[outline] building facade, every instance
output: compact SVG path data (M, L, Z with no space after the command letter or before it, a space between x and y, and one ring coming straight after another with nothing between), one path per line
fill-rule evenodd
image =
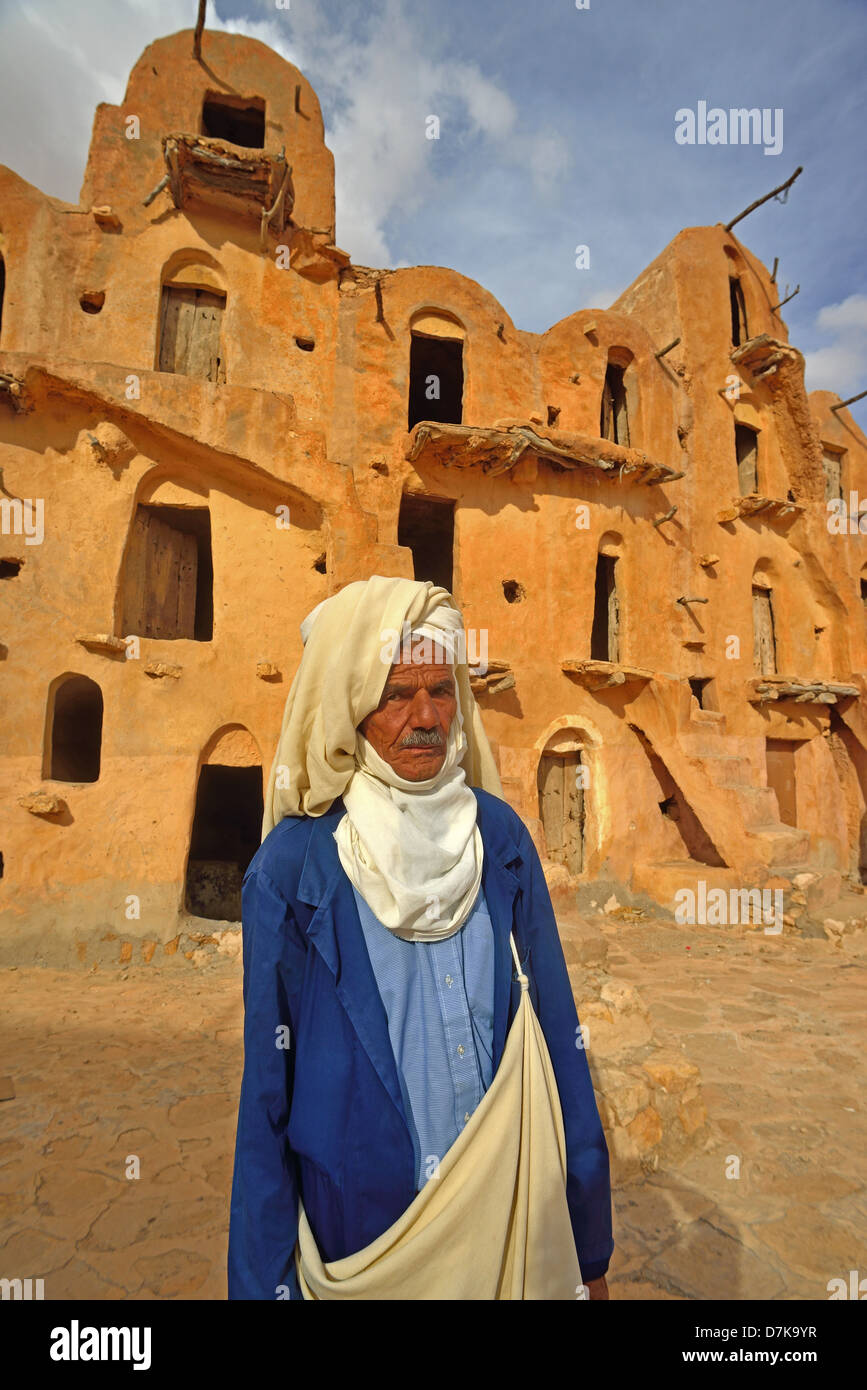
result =
M833 393L805 394L802 355L788 344L777 283L737 237L720 226L684 229L608 310L578 310L541 335L520 331L488 291L446 267L379 270L356 266L335 241L334 171L316 95L302 74L257 40L206 32L199 62L188 31L152 43L133 70L122 106L99 106L79 206L67 205L0 169L0 654L6 694L2 759L0 951L7 958L90 961L102 941L132 961L174 948L191 921L237 920L240 877L259 840L263 789L300 649L298 622L316 603L348 582L375 573L431 578L451 589L464 614L478 698L508 796L560 884L614 881L666 904L696 882L760 889L808 870L832 887L867 870L867 722L865 716L867 553L857 494L867 487L867 440Z

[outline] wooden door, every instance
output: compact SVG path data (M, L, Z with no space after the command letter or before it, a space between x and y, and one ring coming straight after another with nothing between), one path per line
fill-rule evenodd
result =
M779 805L780 819L785 825L797 826L797 804L795 755L798 744L790 740L766 739L767 782L776 794Z
M543 825L548 855L554 861L562 864L573 874L581 874L584 863L584 835L585 813L583 786L579 785L578 771L581 766L580 752L562 754L544 754L540 761L537 779L540 815Z
M739 487L740 495L747 496L756 493L758 489L757 472L758 438L757 432L746 426L736 425L736 447Z
M183 287L165 286L163 292L160 331L159 370L187 375L213 382L225 382L225 370L221 354L221 328L225 297L208 291Z
M823 453L823 470L825 486L825 500L842 499L843 494L842 487L842 457L840 453L832 452L825 449Z
M159 638L194 638L198 557L196 536L180 531L144 508L139 508L135 518L126 567L123 633Z
M753 585L754 665L756 670L764 675L775 674L777 669L776 660L774 624L770 590Z

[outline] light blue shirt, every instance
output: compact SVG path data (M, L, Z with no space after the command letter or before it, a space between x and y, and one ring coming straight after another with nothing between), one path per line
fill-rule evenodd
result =
M389 1032L415 1149L418 1190L436 1173L444 1155L466 1125L492 1080L494 964L493 926L481 890L468 919L458 931L438 942L404 941L380 923L356 889L352 887L373 971L387 1016Z

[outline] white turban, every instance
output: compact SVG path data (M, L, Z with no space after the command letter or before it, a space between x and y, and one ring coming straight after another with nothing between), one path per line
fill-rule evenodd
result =
M478 786L502 798L502 786L469 684L461 616L447 591L429 582L375 576L352 584L319 605L300 625L306 648L286 702L282 729L266 792L263 838L284 815L324 815L336 798L343 797L347 810L335 833L341 862L350 879L381 922L401 937L432 941L457 931L472 908L481 881L482 845L476 823L476 801L468 786ZM450 661L454 671L458 709L449 731L446 759L435 777L416 783L400 778L357 731L364 718L377 708L393 661L400 659L396 643L408 632L432 639L434 659Z

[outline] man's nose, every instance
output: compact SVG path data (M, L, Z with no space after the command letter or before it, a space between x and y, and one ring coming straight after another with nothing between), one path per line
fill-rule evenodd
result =
M411 703L408 721L412 726L429 729L435 727L439 724L439 715L434 703L425 687L421 687L416 693Z

